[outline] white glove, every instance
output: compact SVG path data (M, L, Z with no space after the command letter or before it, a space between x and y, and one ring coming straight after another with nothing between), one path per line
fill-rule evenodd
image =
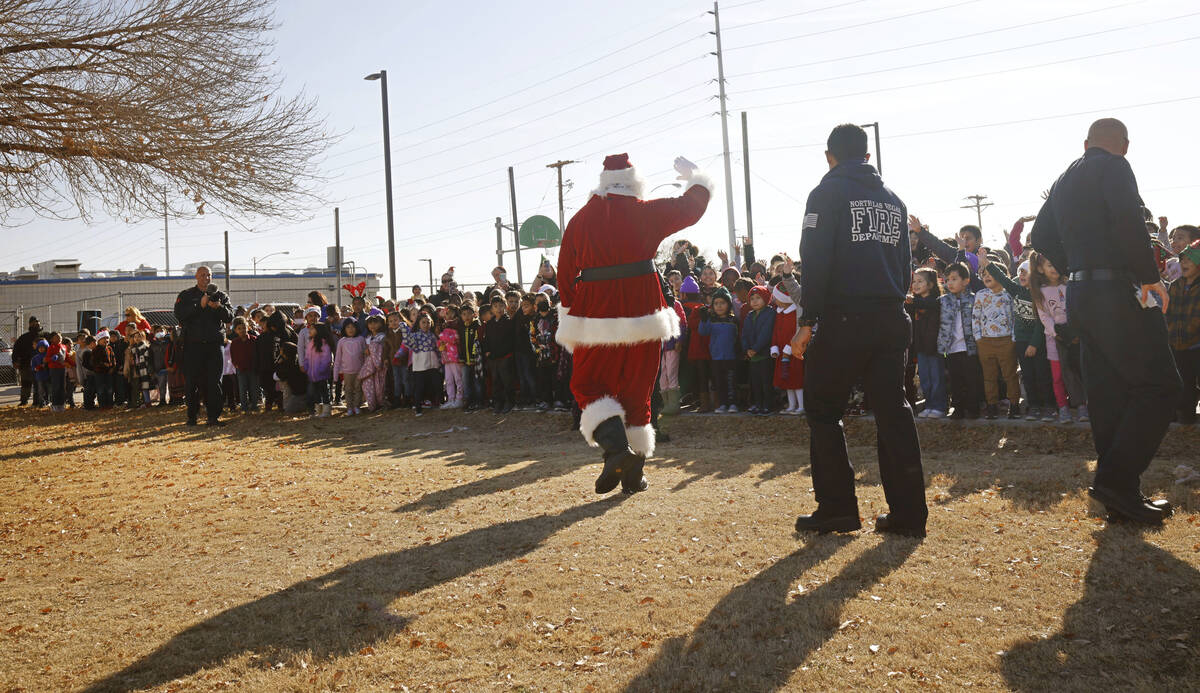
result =
M698 170L698 166L684 157L680 156L675 159L674 164L675 170L680 174L677 178L678 180L689 181Z
M780 351L778 346L772 346L770 350L770 354L772 358L779 357Z

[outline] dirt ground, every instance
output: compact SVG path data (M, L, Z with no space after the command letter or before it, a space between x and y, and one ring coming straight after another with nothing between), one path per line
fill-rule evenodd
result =
M1200 488L1173 483L1176 464L1200 465L1200 430L1173 430L1146 478L1146 489L1171 499L1179 510L1162 531L1141 531L1096 517L1084 493L1095 458L1084 427L1006 427L925 422L921 426L931 510L928 539L883 538L870 532L873 514L885 510L869 421L848 423L865 530L847 536L796 536L794 516L812 508L805 423L794 418L684 417L667 423L672 436L648 467L650 491L630 498L592 494L599 455L584 446L564 415L430 413L416 420L409 412L319 420L244 415L222 429L184 427L180 410L94 416L77 411L55 416L6 407L0 411L0 690L346 690L758 691L769 690L1200 690Z

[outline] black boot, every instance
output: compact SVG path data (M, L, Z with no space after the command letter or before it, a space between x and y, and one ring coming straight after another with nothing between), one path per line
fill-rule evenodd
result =
M635 461L626 465L623 471L621 480L622 492L627 495L631 495L638 492L645 491L648 487L648 483L644 477L644 469L645 457L641 455L635 454Z
M600 423L593 432L593 438L604 451L604 468L595 483L596 494L604 494L610 492L623 482L623 477L626 471L636 468L640 476L643 460L630 449L624 425L620 418L613 416Z

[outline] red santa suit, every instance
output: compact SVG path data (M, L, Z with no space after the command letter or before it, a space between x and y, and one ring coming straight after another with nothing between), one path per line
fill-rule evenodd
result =
M557 271L561 300L557 341L573 353L572 391L581 410L581 433L590 446L599 446L592 436L598 424L615 416L624 421L630 449L646 458L653 454L655 437L650 421L650 401L657 374L662 342L680 336L680 320L675 310L664 303L659 278L650 267L646 272L623 278L588 280L583 271L651 261L663 239L699 221L710 199L711 180L683 159L685 166L676 165L688 184L680 197L649 200L641 199L643 183L625 154L607 157L598 189L568 223L561 243Z
M803 360L793 357L790 343L797 329L797 308L788 295L777 287L773 291L773 296L777 305L772 337L771 356L777 359L773 382L775 389L792 390L802 389L804 385L804 375ZM787 376L783 374L783 355L790 358Z

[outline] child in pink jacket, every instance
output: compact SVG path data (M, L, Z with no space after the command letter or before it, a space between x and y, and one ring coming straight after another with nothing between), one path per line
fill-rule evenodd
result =
M347 415L358 415L363 399L363 390L358 376L364 362L366 348L365 339L359 335L356 321L352 318L347 318L342 325L342 337L338 342L334 359L333 372L335 380L340 376L343 382L343 390L345 397Z
M441 408L446 409L461 408L463 403L463 366L459 358L459 341L458 332L453 323L448 322L439 335L438 340L438 347L444 368L444 382L447 401Z

